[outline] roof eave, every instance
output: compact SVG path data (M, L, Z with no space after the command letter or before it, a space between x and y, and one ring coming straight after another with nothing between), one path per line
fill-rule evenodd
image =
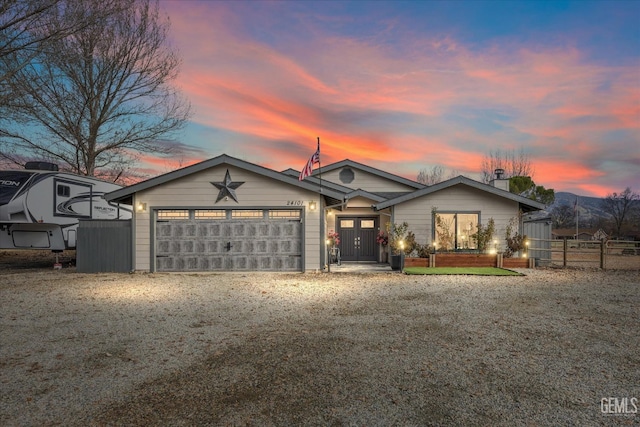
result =
M136 193L207 169L218 166L222 164L227 164L283 182L338 199L342 199L345 193L322 187L318 184L307 181L300 181L295 177L285 174L226 155L222 155L214 158L161 175L121 189L116 190L105 195L106 201L118 201L131 196Z

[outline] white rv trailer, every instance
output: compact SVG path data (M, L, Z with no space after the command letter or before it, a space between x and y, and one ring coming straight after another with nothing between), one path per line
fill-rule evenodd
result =
M103 199L104 194L121 188L121 186L91 177L59 172L55 164L41 162L28 162L25 170L10 170L0 171L0 249L44 249L58 251L75 248L79 219L130 219L132 215L131 206L114 204Z

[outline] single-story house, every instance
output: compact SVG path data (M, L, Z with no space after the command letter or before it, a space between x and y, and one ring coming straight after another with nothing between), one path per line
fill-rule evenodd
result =
M434 211L447 227L449 249L474 250L475 242L470 238L479 224L485 224L491 217L495 222L498 245L504 247L505 230L510 221L521 213L544 209L544 204L508 192L508 180L497 179L486 184L461 176L429 186L350 160L345 160L319 168L300 182L298 170L277 171L226 155L216 157L109 193L105 197L109 202L131 204L134 208L131 231L133 269L139 271L322 271L328 260L327 236L334 231L338 233L342 261L365 262L382 262L387 249L376 242L379 231L385 232L388 222L401 223L407 221L419 244L441 241L443 232L435 224Z
M561 229L556 229L552 230L552 238L557 239L598 240L607 240L609 237L605 231L601 229L579 229L578 233L576 238L576 228L565 228Z

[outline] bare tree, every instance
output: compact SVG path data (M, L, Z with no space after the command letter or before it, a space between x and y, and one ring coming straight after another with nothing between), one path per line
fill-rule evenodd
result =
M447 174L447 169L440 165L436 165L429 169L425 168L420 170L417 177L418 182L428 186L433 185L446 180L447 180L452 178L460 174L455 170L450 170Z
M161 16L157 0L116 0L100 1L66 0L63 5L49 9L46 18L42 17L32 37L43 39L47 34L56 33L71 11L73 16L96 17L69 35L48 39L47 48L38 50L25 66L18 67L6 81L12 96L9 119L0 123L0 156L18 164L29 158L47 159L61 164L61 168L85 175L107 175L115 181L128 169L139 153L167 154L171 149L171 144L158 143L159 139L164 138L183 127L190 114L190 106L170 83L177 77L180 60L167 43L169 24L168 17Z
M553 228L567 228L571 227L575 225L575 217L574 208L566 203L564 203L554 207L551 211L551 216L553 223Z
M67 4L66 0L0 0L0 97L3 105L8 98L7 87L3 83L36 58L39 52L49 49L49 43L71 35L85 27L95 20L103 19L107 17L96 14L86 15L82 8L75 8L73 4ZM53 26L50 18L57 14L59 18ZM107 13L111 12L109 8L102 8Z
M491 151L483 157L481 169L482 178L482 182L489 183L494 177L494 171L497 169L503 169L506 174L502 177L506 179L518 176L533 178L534 171L530 159L529 155L525 153L522 149L518 151L512 150L504 152L499 149Z
M640 195L634 192L628 187L620 193L615 192L606 196L602 202L602 209L611 215L613 220L616 233L616 237L620 237L622 233L622 229L626 224L628 219L637 216L637 210L640 209Z

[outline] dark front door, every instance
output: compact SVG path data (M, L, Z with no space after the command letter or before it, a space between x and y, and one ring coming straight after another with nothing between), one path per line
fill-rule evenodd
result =
M378 219L375 217L337 217L337 231L340 237L341 261L377 261L377 253L376 236L378 225Z

